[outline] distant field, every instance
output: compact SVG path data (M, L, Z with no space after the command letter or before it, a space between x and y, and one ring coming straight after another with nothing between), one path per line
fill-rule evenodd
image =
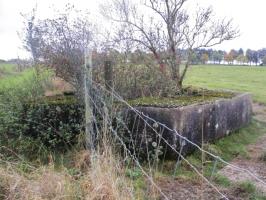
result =
M266 104L266 67L253 67L231 66L207 65L197 65L191 67L188 71L184 84L187 85L191 85L213 89L227 89L242 92L251 92L255 101L260 102ZM0 63L0 88L8 88L14 85L23 85L23 83L33 75L33 71L29 69L21 73L15 72L15 65L10 64Z
M0 93L4 91L8 91L14 89L14 88L22 90L26 90L27 89L37 87L33 84L35 84L36 78L35 70L33 68L29 68L19 72L16 69L16 65L12 64L0 63ZM39 79L43 81L47 79L48 81L48 77L50 77L52 73L47 70L42 72L42 73L39 77Z
M197 66L192 66L188 71L186 79L184 83L186 85L191 85L213 89L226 89L243 92L248 92L252 93L254 101L260 102L266 104L266 67L254 67L230 66L208 65L199 65Z
M4 63L0 63L0 75L3 74L1 75L6 74L8 74L13 72L15 68L15 65L14 64Z
M25 81L26 80L30 78L33 71L31 72L28 70L20 73L16 72L14 64L2 63L0 63L0 91L4 89L6 89L14 87L18 85L22 85Z

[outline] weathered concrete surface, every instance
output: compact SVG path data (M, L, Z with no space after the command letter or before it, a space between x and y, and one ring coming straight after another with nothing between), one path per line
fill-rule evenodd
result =
M202 135L204 141L211 141L223 137L240 128L246 125L250 122L252 113L252 102L250 94L244 93L246 94L239 94L231 99L222 99L214 102L198 105L200 104L191 105L182 107L172 108L144 107L134 107L138 110L159 122L163 123L170 128L175 130L180 134L195 143L200 145L202 142ZM148 137L146 143L159 142L156 132L150 128L144 132L139 130L144 130L143 121L139 120L137 129L133 127L136 126L136 118L134 126L131 120L132 132L139 135L135 140L141 140L141 144L145 144L145 141L143 143L143 137ZM162 137L166 139L176 150L180 149L180 139L177 135L170 131L165 130L151 122L148 122L162 134ZM187 143L183 148L183 154L186 154L190 152L195 148L191 145ZM168 155L176 155L166 144L161 141L161 143ZM135 115L131 113L131 119ZM140 144L139 147L144 146ZM149 146L156 146L154 145L148 145Z

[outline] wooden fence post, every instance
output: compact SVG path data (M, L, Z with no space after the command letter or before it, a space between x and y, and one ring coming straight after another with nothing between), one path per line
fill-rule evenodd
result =
M84 98L85 104L85 124L86 144L86 148L92 151L94 150L95 134L94 135L93 124L93 111L92 104L90 96L92 94L91 89L92 91L92 62L91 53L90 53L85 50L85 55L84 60L85 58L84 65L84 90L85 100Z
M112 91L113 87L113 66L112 62L108 60L109 61L105 61L104 64L104 73L105 85L106 89L109 89L107 90Z

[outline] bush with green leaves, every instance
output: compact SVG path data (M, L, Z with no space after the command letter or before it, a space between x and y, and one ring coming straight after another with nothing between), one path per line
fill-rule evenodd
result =
M24 109L21 114L24 115L20 117L21 121L21 130L25 136L29 136L36 139L41 141L47 147L53 150L63 150L73 145L77 142L79 134L82 128L82 124L84 109L83 105L82 105L72 97L67 97L57 98L53 97L53 98L40 101L36 103L29 103L24 105Z
M81 124L82 123L74 121L76 120L75 116L80 114L82 108L78 109L76 108L73 100L69 100L66 104L66 100L58 99L45 99L43 98L45 90L52 74L52 72L47 70L43 70L37 75L33 69L28 69L17 75L9 76L6 77L0 81L0 146L4 146L11 151L32 157L37 153L38 154L51 150L56 150L74 140L70 133L74 132L79 132Z

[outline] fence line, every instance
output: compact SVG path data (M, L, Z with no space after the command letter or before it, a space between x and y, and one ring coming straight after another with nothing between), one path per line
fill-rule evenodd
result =
M145 119L140 116L145 123L147 125L151 128L152 128L155 133L178 155L178 159L180 159L180 158L186 162L196 173L197 174L210 186L224 199L226 200L230 200L213 184L192 164L179 152L164 138L163 138L161 134L156 131ZM141 170L143 173L156 188L165 198L165 194L162 194L162 192L160 188L155 184L151 176L149 176L141 166L137 158L131 154L131 152L126 146L126 145L121 137L120 138L116 131L113 130L112 126L110 126L111 130L115 135L115 136L120 142L123 146L125 150L129 153L138 166L139 167L141 167ZM97 105L96 102L94 102L92 97L90 97L90 99L93 103L97 110L100 110ZM135 113L138 114L140 113Z
M103 90L108 93L112 95L119 101L123 103L127 106L144 120L146 120L144 118L148 119L160 125L169 131L173 132L177 136L181 139L184 140L195 147L199 150L214 158L216 160L218 160L223 163L235 170L248 173L249 175L261 183L265 185L266 185L266 182L259 177L255 174L249 170L240 167L232 164L226 161L219 156L215 155L214 154L203 149L200 146L181 135L175 130L170 128L164 124L159 122L156 120L146 115L142 112L141 112L132 106L120 96L117 92L112 89L112 91L110 91L106 90L102 85L99 84L94 81L92 82L97 85ZM147 125L155 131L155 129L148 123Z
M111 131L119 141L122 145L123 147L133 160L140 169L142 172L152 184L166 200L170 200L167 196L161 189L154 181L151 175L150 177L149 174L145 171L136 157L137 156L132 155L131 151L128 149L125 143L122 138L118 135L117 131L113 129L113 127L111 125L112 123L111 119L107 118L108 122L110 126L110 127L109 127ZM93 104L96 109L99 113L99 114L103 116L104 115L101 111L97 104L89 94L89 96L90 100Z
M176 134L179 138L184 140L194 146L199 150L207 154L215 159L216 159L232 168L237 170L240 171L245 172L247 173L258 181L265 185L266 185L266 182L256 175L250 171L246 169L239 167L228 162L223 159L219 156L213 154L201 148L200 146L181 135L175 130L170 128L164 124L146 115L142 112L141 112L132 106L126 101L118 94L113 90L110 92L104 88L104 87L99 84L95 82L94 83L101 87L105 91L110 93L116 97L116 99L124 103L125 104L132 110L137 114L142 116L154 122L155 123L157 123L162 126L169 131L170 131Z

